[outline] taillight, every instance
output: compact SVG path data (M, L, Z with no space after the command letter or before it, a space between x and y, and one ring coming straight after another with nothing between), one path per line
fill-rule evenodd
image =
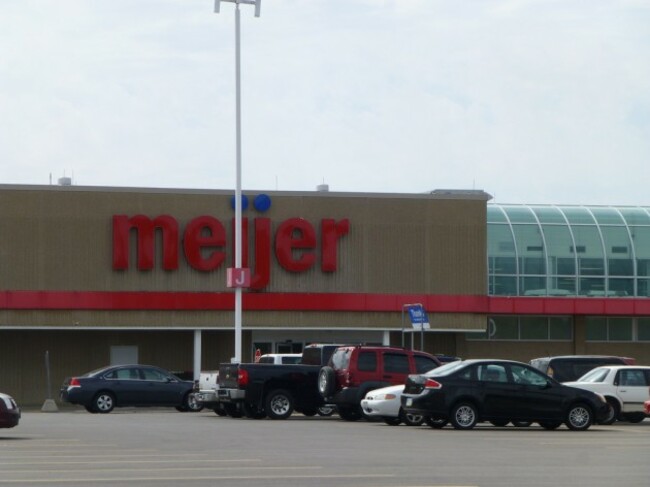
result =
M242 387L247 385L249 380L249 376L247 371L243 369L239 369L238 371L238 375L237 380L238 386Z
M434 380L429 378L424 384L424 388L427 389L438 389L442 388L442 384Z
M75 377L70 380L69 387L81 387L80 381Z

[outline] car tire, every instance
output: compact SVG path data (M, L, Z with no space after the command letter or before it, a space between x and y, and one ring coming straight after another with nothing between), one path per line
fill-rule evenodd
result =
M617 418L619 418L620 412L620 406L617 400L610 397L605 398L610 406L610 410L609 414L600 424L606 425L610 425L616 422Z
M99 411L95 410L93 406L87 405L85 406L84 406L87 412L94 414L97 414L98 412Z
M562 423L561 422L553 421L541 421L539 423L541 427L547 430L554 430L560 427Z
M91 407L96 411L101 414L105 414L109 413L114 409L115 405L115 396L111 392L105 391L101 391L95 395L92 401Z
M462 402L455 405L451 411L450 418L453 428L461 430L469 430L474 428L478 421L478 411L475 405L469 402Z
M497 427L504 427L510 422L507 420L493 420L489 422L491 423L491 424Z
M590 427L593 421L593 414L590 407L582 403L578 403L570 406L567 412L565 423L568 428L575 431L585 431Z
M341 418L346 421L358 421L363 417L359 408L341 406L336 409L338 409L338 413Z
M294 407L294 399L290 392L282 389L278 389L272 391L267 394L265 404L265 409L270 419L286 419L293 413Z
M445 427L448 423L447 419L438 418L426 417L425 420L426 424L432 428L437 429L441 429Z
M242 413L238 407L237 408L237 404L230 403L226 403L225 405L224 403L224 410L227 416L234 418L240 418L242 417Z
M400 409L400 415L399 417L404 424L408 426L419 426L423 424L424 420L424 416L407 413L402 409Z
M202 411L205 407L201 403L197 401L195 395L192 393L187 393L183 400L183 406L186 411L193 412L198 412Z
M221 417L227 416L227 414L223 406L222 405L218 405L213 409L215 413L216 414Z
M332 416L335 411L335 407L329 406L322 406L318 408L318 415L320 416L327 417Z
M247 418L254 419L262 419L266 417L266 413L263 409L259 408L255 405L248 403L244 402L242 406L244 414Z
M384 422L384 423L390 426L397 426L401 423L401 419L398 417L381 417Z
M512 425L519 428L523 428L531 426L533 422L531 421L511 421Z
M326 398L333 394L335 385L335 373L333 367L325 366L320 369L318 377L318 388L320 395Z
M307 409L300 411L303 415L308 417L312 417L318 414L318 410L316 409Z
M626 421L632 423L638 423L642 422L645 418L646 417L645 413L627 413L622 416L625 422Z

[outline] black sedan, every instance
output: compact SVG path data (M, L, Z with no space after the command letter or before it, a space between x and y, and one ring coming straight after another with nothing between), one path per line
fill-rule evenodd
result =
M563 423L572 430L587 430L591 424L601 422L607 417L609 406L603 396L581 389L565 386L526 364L508 360L466 360L447 364L421 375L409 375L401 400L405 413L423 415L428 418L427 423L434 428L442 427L449 422L457 429L471 429L479 422L487 421L497 425L504 425L512 421L515 425L526 425L536 421L545 429L556 429Z
M159 367L143 365L120 365L98 369L80 376L65 379L60 391L61 400L68 403L82 405L91 413L110 413L115 407L136 406L168 406L175 407L180 411L192 411L200 409L193 397L193 381L183 381L169 372Z
M12 397L4 393L0 393L0 428L12 428L18 425L21 415L20 409Z

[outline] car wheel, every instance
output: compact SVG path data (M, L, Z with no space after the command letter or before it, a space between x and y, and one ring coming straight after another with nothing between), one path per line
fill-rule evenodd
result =
M187 393L183 401L183 405L186 410L192 412L198 412L202 411L204 407L202 403L201 403L196 400L196 396L192 393Z
M84 406L87 412L94 414L97 414L98 412L99 411L95 410L93 406L92 406L86 405L88 406Z
M512 421L512 425L516 427L521 428L528 427L532 425L532 421Z
M262 419L266 417L266 413L263 409L259 408L255 405L249 403L243 402L243 410L244 414L247 418L254 419Z
M425 422L432 428L437 429L441 429L445 427L448 423L448 419L437 418L427 417L426 419L425 417Z
M554 430L561 426L562 422L544 421L539 422L539 423L541 427L547 430Z
M316 409L304 409L306 410L300 411L304 416L311 417L315 416L318 412L318 410Z
M327 397L331 396L334 391L335 379L335 373L332 367L326 366L320 369L318 377L318 388L319 392L323 397Z
M104 414L110 413L114 409L115 403L115 399L113 394L106 391L102 391L97 394L93 399L91 407L99 413Z
M591 409L587 406L583 404L574 404L568 410L565 423L569 429L576 431L583 431L588 429L592 423L593 417Z
M339 415L343 420L348 421L357 421L361 419L362 415L359 408L342 407L337 407Z
M233 418L240 418L242 417L242 413L237 406L237 404L227 403L228 404L224 404L224 410L226 414L227 415Z
M607 401L610 407L608 416L600 424L607 425L611 425L616 421L620 414L620 407L618 403L619 402L614 399L608 396Z
M329 417L330 416L334 413L335 409L334 407L328 406L322 406L318 408L318 415L325 417Z
M510 421L504 420L494 420L489 422L491 423L491 424L498 427L505 427L508 423Z
M383 422L390 426L396 426L400 424L401 423L401 419L398 417L382 417Z
M463 402L454 406L451 412L450 419L452 424L455 429L468 430L474 428L474 427L478 421L478 412L476 408L472 403Z
M219 405L214 408L215 415L216 414L221 417L227 416L227 414L223 406L221 405Z
M274 419L286 419L291 415L294 409L294 401L292 396L287 390L277 389L279 390L274 390L269 393L266 398L266 410L269 418Z
M424 416L407 413L402 409L400 409L400 417L401 421L405 423L408 426L421 426L424 421Z
M628 413L623 415L623 419L631 423L638 423L642 422L645 418L646 417L645 413Z

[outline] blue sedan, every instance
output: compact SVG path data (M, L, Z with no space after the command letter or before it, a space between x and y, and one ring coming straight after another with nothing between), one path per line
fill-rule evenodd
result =
M165 406L174 407L180 411L195 411L201 409L194 399L192 382L182 380L169 372L159 367L144 365L122 365L106 367L92 371L80 376L66 378L60 390L61 401L84 406L89 413L110 413L115 407L138 406Z

